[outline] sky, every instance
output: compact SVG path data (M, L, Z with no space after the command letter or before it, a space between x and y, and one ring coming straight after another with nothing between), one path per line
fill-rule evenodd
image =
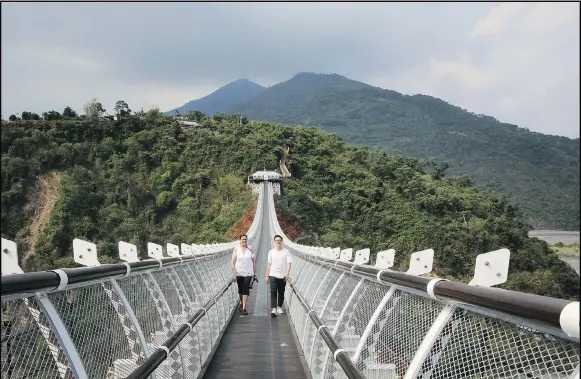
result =
M235 79L246 78L266 86L287 80L299 72L335 73L376 86L408 94L431 95L463 108L542 133L578 138L580 121L579 3L173 3L21 3L1 4L2 59L1 72L2 116L28 111L39 113L53 109L61 112L68 105L81 114L85 103L95 97L111 112L117 100L125 100L133 110L148 109L156 106L165 111L206 95Z

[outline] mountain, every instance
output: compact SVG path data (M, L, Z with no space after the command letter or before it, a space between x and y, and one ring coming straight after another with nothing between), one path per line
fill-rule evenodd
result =
M239 79L224 86L212 93L200 99L191 101L180 107L171 110L165 113L165 115L172 116L176 114L176 110L182 115L194 110L199 110L210 116L219 112L225 113L229 112L232 108L250 100L262 92L266 88L247 79Z
M448 174L470 176L479 190L490 190L505 195L525 213L527 222L537 229L579 230L580 165L579 156L580 151L579 140L536 133L514 125L500 122L492 117L473 113L433 97L422 95L407 96L394 91L378 88L337 75L301 73L291 79L268 88L247 102L232 108L230 112L241 112L250 119L282 123L292 125L310 125L343 137L346 142L385 150L389 152L401 151L407 156L434 159L449 162Z

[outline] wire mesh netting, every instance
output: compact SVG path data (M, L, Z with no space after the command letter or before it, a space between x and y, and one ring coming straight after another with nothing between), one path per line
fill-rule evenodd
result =
M453 316L448 322L442 333L431 350L427 362L422 368L422 377L431 372L431 378L565 378L570 378L580 360L580 348L578 344L508 322L478 314L461 308L456 308Z
M382 371L395 371L392 375L403 376L431 325L443 308L442 304L428 299L399 290L395 290L379 313L379 316L364 344L365 348L362 350L360 359L356 362L358 367L366 377L373 378L384 377Z
M293 254L293 280L295 289L311 307L306 310L292 290L286 302L289 315L313 378L317 379L346 378L344 371L336 361L308 314L311 308L331 331L337 343L350 357L364 377L382 379L411 377L440 379L511 378L572 378L580 364L580 346L578 341L565 338L561 333L549 334L520 325L516 321L499 319L443 301L436 301L426 295L370 280L313 260L303 259L301 254L290 249Z
M27 298L2 303L2 311L1 350L0 354L2 378L12 378L16 379L33 378L47 379L52 378L72 378L69 362L62 352L59 344L45 316L41 311L38 303L35 298Z
M111 293L113 289L110 281L72 289L55 293L48 296L66 328L83 364L89 378L102 378L107 377L114 371L121 371L126 375L137 367L137 362L132 359L131 349L121 322L120 317L124 317L124 310L117 309L118 295L115 299ZM115 367L114 363L117 359L124 363L119 366ZM137 355L144 357L141 349Z
M176 266L170 266L148 272L138 273L119 279L81 285L49 294L2 302L2 378L75 378L75 367L85 372L88 378L125 378L211 299L215 299L208 311L155 371L155 378L197 378L233 311L238 300L231 287L222 294L222 290L229 277L230 250L214 256ZM71 342L66 346L61 337ZM54 321L63 326L59 330Z
M339 346L347 353L364 377L381 379L406 377L442 379L487 378L572 378L580 363L580 342L566 338L561 334L538 330L515 321L478 313L477 309L430 298L422 294L359 276L343 269L304 258L293 251L292 283L308 306L304 307L292 290L287 292L285 305L307 363L314 379L342 378L346 376L309 316L313 311L331 332ZM232 287L221 293L230 278L230 250L219 254L183 264L171 266L118 279L86 284L51 293L2 302L2 339L1 354L2 378L75 378L75 370L83 370L89 378L125 378L212 298L216 301L153 374L157 378L198 378L234 311L238 298L236 289Z

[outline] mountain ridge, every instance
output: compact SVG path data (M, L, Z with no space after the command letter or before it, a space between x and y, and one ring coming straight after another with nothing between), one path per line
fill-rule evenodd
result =
M171 116L176 115L176 111L182 115L194 110L202 111L206 114L211 115L219 112L226 113L233 107L254 97L267 88L245 78L242 78L229 83L219 88L213 92L201 98L190 101L179 107L170 110L164 113L164 115Z
M519 206L527 216L527 221L536 229L579 230L579 139L533 132L513 124L502 122L491 116L474 113L435 97L421 94L407 95L353 80L337 74L319 74L302 72L285 81L276 84L243 101L235 102L226 113L241 113L249 119L295 125L314 126L326 132L337 134L348 143L394 153L400 152L409 157L447 161L449 174L470 176L479 190L488 190L505 195Z

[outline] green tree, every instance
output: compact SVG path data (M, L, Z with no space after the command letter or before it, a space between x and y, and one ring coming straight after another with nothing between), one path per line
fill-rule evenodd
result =
M223 115L220 120L205 118L198 129L183 127L171 117L165 117L155 108L142 117L129 117L114 124L93 117L65 122L1 122L1 226L3 238L14 239L24 250L33 212L27 199L34 195L36 177L57 170L62 177L54 208L44 230L40 231L34 254L27 263L27 270L54 269L72 256L71 243L75 237L95 241L102 256L117 259L116 243L120 240L136 243L143 256L148 242L193 243L225 242L227 230L238 221L254 200L245 182L248 175L258 169L277 169L284 143L292 146L286 162L294 175L283 182L286 217L308 233L304 241L317 245L372 249L372 260L376 251L392 248L397 251L395 268L405 272L412 252L432 247L435 251L434 271L438 276L465 281L470 280L476 255L501 248L512 251L507 288L563 298L579 298L578 275L552 251L545 242L527 236L530 227L521 210L510 199L474 189L469 178L449 176L433 178L434 162L345 144L340 137L308 127L288 127L256 121L253 126L239 124L239 115Z
M106 112L101 103L95 98L92 99L92 100L88 102L84 105L84 109L85 113L88 118L95 118L100 116Z
M52 110L51 111L45 112L43 112L42 116L44 120L50 121L57 120L61 120L62 118L61 114L59 112Z
M206 115L202 112L197 110L194 110L187 113L186 118L191 121L200 122L202 122L205 118L206 120Z
M64 110L62 115L64 119L75 119L79 116L77 114L71 107L67 106Z
M120 101L117 101L114 109L115 109L116 114L123 118L128 116L131 114L131 110L126 102L122 100L118 100Z

